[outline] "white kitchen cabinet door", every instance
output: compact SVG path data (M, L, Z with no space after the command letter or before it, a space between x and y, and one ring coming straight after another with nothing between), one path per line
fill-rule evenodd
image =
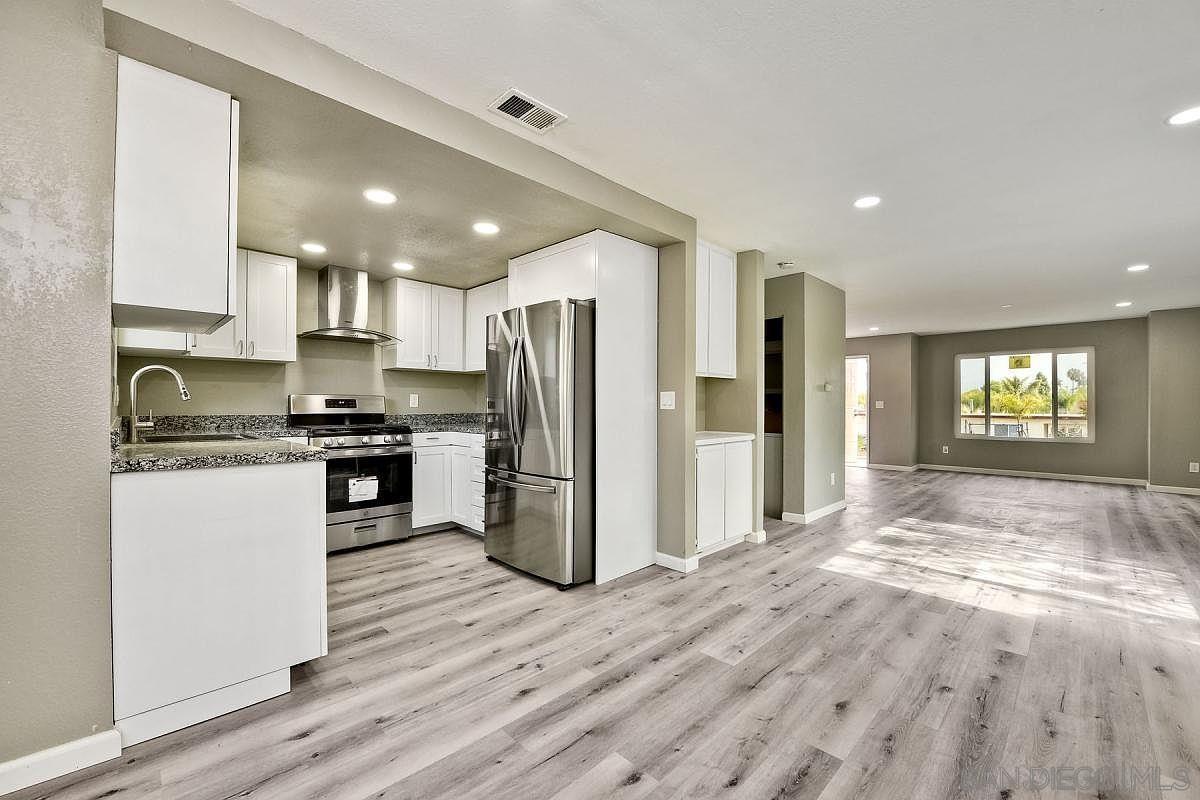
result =
M506 309L562 298L587 299L597 298L597 257L598 249L595 234L589 233L520 257L510 260L508 282L508 301Z
M472 459L468 448L459 446L451 447L451 484L450 488L451 500L451 520L456 524L468 526L472 523L471 483Z
M246 292L248 251L239 249L236 254L237 261L236 282L239 300L238 314L210 334L192 334L190 353L192 357L203 358L235 359L244 358L247 352L246 337L246 314L243 308Z
M728 442L724 446L724 539L741 538L753 531L752 511L753 447L753 441Z
M736 268L733 254L710 246L708 262L708 347L707 374L716 377L736 378L736 313L737 289Z
M725 540L725 449L721 444L696 447L696 549L700 550Z
M211 332L236 313L236 216L238 141L238 105L229 94L122 56L118 56L114 196L112 313L116 326L201 333Z
M710 287L709 274L709 247L702 242L697 242L696 274L696 375L707 375L709 371L709 315L708 311Z
M456 449L452 445L414 448L413 489L413 506L412 527L417 528L451 521L452 452Z
M248 252L246 256L244 301L245 311L241 315L245 321L246 355L249 359L261 361L287 362L296 360L297 263L294 258L258 252Z
M399 278L393 278L385 281L384 310L384 332L397 338L396 342L385 347L384 367L394 369L432 369L432 296L430 284Z
M432 284L431 289L432 317L432 365L434 369L449 371L461 371L463 367L463 338L464 290Z
M118 328L115 335L118 353L125 355L147 355L159 357L171 357L188 355L190 333L138 329Z
M486 370L486 321L488 316L502 312L508 308L508 283L507 278L467 290L465 302L464 321L464 371L473 372L482 372Z

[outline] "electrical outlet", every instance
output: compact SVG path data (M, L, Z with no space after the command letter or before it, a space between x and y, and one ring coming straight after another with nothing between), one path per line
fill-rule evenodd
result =
M950 446L947 444L943 444L941 450L943 455L944 454L949 454L950 452Z
M674 410L676 407L675 391L665 391L660 393L660 410Z
M1200 462L1196 462L1192 461L1194 462L1189 462L1189 473L1200 473Z
M836 486L836 473L830 473L830 485L832 486Z
M882 400L875 400L874 405L875 409L883 409L885 406L885 402Z
M419 396L415 393L411 393L409 396L409 408L417 408L419 405Z

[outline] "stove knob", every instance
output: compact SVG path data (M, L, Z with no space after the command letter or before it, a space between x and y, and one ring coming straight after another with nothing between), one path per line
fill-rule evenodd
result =
M383 438L383 443L387 444L392 442L392 437L389 435L385 435Z
M328 447L333 445L333 440L329 438L325 438L322 442L323 445Z
M363 436L361 440L361 443L365 445L370 444L371 438L370 440L370 436Z
M343 445L345 444L345 440L342 436L337 439L337 444L339 445Z

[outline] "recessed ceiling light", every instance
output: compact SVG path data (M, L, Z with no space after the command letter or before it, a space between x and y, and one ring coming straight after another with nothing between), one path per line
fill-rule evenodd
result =
M1188 125L1200 121L1200 105L1177 112L1167 119L1168 124L1174 126L1179 126Z
M396 195L388 190L380 188L369 188L363 191L363 196L368 200L375 203L383 205L389 205L395 203L397 199Z
M474 231L481 234L492 235L499 232L499 226L494 223L485 221L481 221L473 224Z
M317 254L322 254L326 252L326 248L324 245L314 242L306 242L301 244L301 249L308 253Z
M402 271L410 271L414 269L413 264L407 262L397 261L392 263L392 267L396 269Z
M1002 309L1011 309L1013 306L1013 304L1004 304L999 307Z
M862 209L867 209L872 208L880 204L881 198L877 196L864 196L855 200L853 204L855 208Z
M1114 304L1116 308L1124 308L1132 306L1132 301L1126 301L1120 301Z
M1134 264L1127 267L1127 272L1143 272L1149 269L1151 265L1144 263Z
M881 329L877 326L873 326L868 328L869 331L874 332L878 331Z

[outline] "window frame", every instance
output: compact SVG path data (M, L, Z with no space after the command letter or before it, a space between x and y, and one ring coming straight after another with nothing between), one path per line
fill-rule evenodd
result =
M1095 350L1094 346L1073 347L1039 347L1017 350L1012 348L982 352L956 354L954 370L954 438L1001 442L1091 444L1095 443ZM985 431L991 431L991 357L1047 353L1051 356L1051 428L1056 434L1047 438L1031 438L1001 437L990 434L969 434L961 432L961 362L965 359L984 359L984 417ZM1074 353L1086 353L1088 366L1087 383L1088 388L1086 422L1088 435L1084 437L1058 437L1058 355Z

